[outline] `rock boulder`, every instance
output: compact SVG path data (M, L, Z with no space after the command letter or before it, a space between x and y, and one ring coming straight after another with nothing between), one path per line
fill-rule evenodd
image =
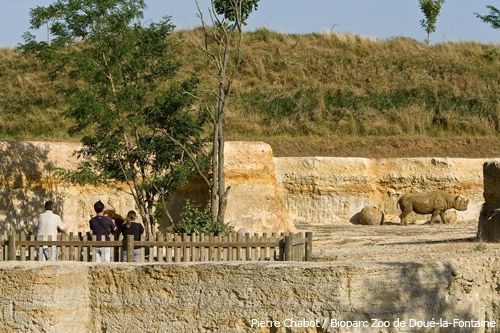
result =
M379 225L383 224L384 218L384 213L377 208L377 207L372 206L368 206L363 208L359 214L358 219L358 223L362 225Z

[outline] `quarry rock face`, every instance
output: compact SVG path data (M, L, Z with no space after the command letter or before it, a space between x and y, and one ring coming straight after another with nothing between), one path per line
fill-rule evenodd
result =
M77 143L39 142L0 142L0 150L2 157L0 164L0 231L12 228L19 230L31 231L34 227L38 214L43 211L43 205L46 200L52 199L56 205L55 211L60 214L70 231L89 231L88 222L94 214L93 207L94 202L101 200L107 208L123 216L131 209L136 209L133 197L127 193L125 184L115 184L115 186L79 186L62 182L53 169L75 169L79 162L74 154L81 146ZM280 197L280 189L277 182L271 148L268 144L256 142L227 142L226 147L226 186L232 186L226 212L226 223L233 225L236 229L244 227L260 232L290 232L295 230L288 217L288 213ZM208 190L200 180L189 191L200 202L206 203ZM180 195L174 201L173 211L179 213L184 196Z
M225 222L233 226L235 230L244 229L260 232L275 232L282 231L293 232L295 228L289 217L281 196L281 189L276 179L276 175L271 146L263 142L225 142L225 187L231 187L226 212ZM171 213L174 218L178 217L187 198L200 204L208 202L208 188L201 178L195 178L178 191L169 205Z
M408 158L386 159L346 158L320 157L304 157L298 158L284 157L275 159L278 182L282 185L283 197L291 218L297 224L344 224L365 206L377 206L388 216L398 216L401 212L397 204L398 199L405 193L414 192L427 192L435 190L443 190L451 193L465 195L471 199L467 211L457 212L458 220L468 220L477 219L483 200L482 196L483 186L482 166L485 160L481 159L439 158ZM430 220L430 216L412 214L409 219L424 222ZM390 222L400 223L398 219Z
M380 159L323 157L273 158L271 147L263 142L227 142L225 163L226 169L226 186L231 186L225 220L237 229L246 228L259 232L271 232L294 231L294 224L348 224L351 219L366 206L375 206L385 213L387 222L399 223L397 201L403 193L441 190L468 196L470 201L467 211L457 212L457 221L477 219L483 203L483 159L420 158ZM129 210L136 209L133 198L124 192L125 184L116 184L110 187L76 186L62 182L54 173L54 168L74 169L79 161L73 153L81 147L78 143L44 142L1 142L0 147L0 231L10 228L25 230L31 229L46 200L51 199L56 202L56 209L71 231L87 231L89 218L93 215L93 203L98 200L103 201L108 209L112 209L122 216ZM208 190L202 179L195 179L177 192L169 207L173 216L178 216L186 198L206 204ZM498 182L489 181L484 190L488 202L498 202ZM408 217L410 221L429 222L430 216L412 214ZM500 158L492 161L498 165ZM490 167L485 174L491 174Z
M0 331L5 332L195 332L345 332L331 325L332 320L367 321L370 325L374 319L393 321L398 318L408 324L411 319L421 321L440 320L472 320L500 322L500 297L498 285L499 258L485 254L479 257L433 262L420 261L379 264L366 262L346 264L330 263L270 263L168 264L122 264L104 265L69 262L48 264L28 262L0 262L0 312ZM387 328L368 329L361 327L344 330L350 332L399 332L392 326ZM301 327L300 320L314 321L320 320L322 329ZM497 329L469 328L466 332L495 332ZM278 321L281 327L269 326L268 319ZM407 332L422 331L415 327L401 331ZM256 321L265 321L259 328ZM452 332L462 332L458 326Z
M295 231L294 225L290 222L287 211L280 195L280 188L277 182L275 168L271 146L263 142L228 142L225 149L226 161L225 165L226 181L226 186L231 186L230 198L228 201L226 221L237 228L248 228L262 232L285 231Z
M93 206L94 202L100 200L105 204L107 209L113 209L125 215L128 210L136 208L132 196L125 194L123 184L116 184L116 186L76 186L63 182L56 175L58 169L75 169L79 163L74 153L81 147L79 143L65 142L0 142L0 153L2 157L0 161L0 231L12 229L28 231L32 231L36 223L38 214L42 212L45 200L53 200L55 204L55 212L59 214L70 231L89 231L88 220L94 215Z
M500 162L496 161L485 162L483 166L484 180L484 202L479 216L478 233L478 238L485 241L500 242Z

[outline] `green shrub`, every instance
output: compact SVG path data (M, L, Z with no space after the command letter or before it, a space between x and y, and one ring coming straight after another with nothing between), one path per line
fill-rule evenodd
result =
M202 234L200 233L209 234L222 235L234 231L233 227L226 224L212 221L210 210L208 207L203 208L191 201L187 200L182 212L180 220L175 224L175 232L181 234Z

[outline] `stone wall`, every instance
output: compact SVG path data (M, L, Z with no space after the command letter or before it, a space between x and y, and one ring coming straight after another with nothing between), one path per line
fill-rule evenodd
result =
M369 321L373 318L383 320L443 320L488 320L500 325L500 293L499 282L500 258L484 254L483 256L442 262L397 262L377 264L305 263L289 263L167 264L159 265L121 264L105 265L77 263L0 263L0 331L5 332L326 332L338 332L336 329L305 329L297 327L252 327L252 319L278 322L284 325L286 320L326 321L330 323L331 319ZM344 332L379 332L418 331L414 329L399 330L391 329L351 329ZM484 328L461 330L457 328L454 332L485 332Z
M484 182L484 204L479 217L478 232L478 236L481 240L500 242L500 162L490 161L492 162L485 162L483 166Z
M396 202L402 194L409 192L424 192L438 189L468 196L470 201L467 211L457 213L459 220L477 219L483 202L483 184L482 167L485 159L437 158L416 158L382 159L317 157L289 158L275 158L278 181L282 186L285 204L294 223L303 224L345 224L365 206L375 206L386 212L386 220L397 222L400 212ZM413 219L428 220L429 216L419 216L413 215Z

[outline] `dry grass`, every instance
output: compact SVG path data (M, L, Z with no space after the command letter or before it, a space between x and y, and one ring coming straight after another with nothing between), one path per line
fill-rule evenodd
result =
M270 137L265 140L272 146L275 157L292 156L298 157L311 156L363 157L368 158L427 157L499 158L500 158L500 137L452 137L440 138L418 137Z
M474 148L469 144L453 143L466 141L465 136L479 140L492 140L498 145L500 129L500 46L467 42L439 44L429 47L415 40L402 37L386 40L371 39L351 34L318 33L305 35L281 34L262 29L244 35L244 59L239 76L234 83L234 94L228 106L227 130L229 138L254 139L273 142L281 154L290 154L296 150L287 152L286 147L315 141L314 147L301 149L315 155L338 151L327 148L333 140L372 140L389 143L393 140L411 140L415 137L432 139L445 152L456 146ZM66 102L55 92L54 86L65 82L50 82L45 74L31 59L27 59L12 50L4 49L0 52L0 139L58 139L67 137L65 130L70 124L60 116ZM174 35L180 42L179 59L184 63L179 76L188 77L194 73L202 79L200 94L207 94L215 80L210 75L207 59L194 45L200 42L199 30L179 31ZM495 149L485 150L478 145L479 151L494 155ZM449 144L438 143L448 138ZM432 148L427 154L435 152Z

